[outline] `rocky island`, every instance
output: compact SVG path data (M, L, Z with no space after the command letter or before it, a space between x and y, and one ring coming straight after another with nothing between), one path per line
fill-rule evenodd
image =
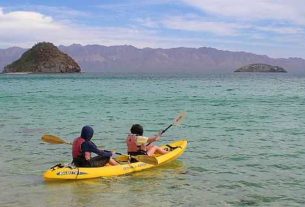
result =
M23 53L21 57L17 60L10 64L4 67L3 73L21 73L25 72L32 73L69 73L80 72L81 70L80 66L69 56L61 51L55 46L51 43L46 42L42 42L35 45L30 49Z
M262 64L261 63L257 64L252 64L244 66L234 71L235 72L271 72L282 73L286 73L287 71L283 68L278 66L274 66L266 64Z

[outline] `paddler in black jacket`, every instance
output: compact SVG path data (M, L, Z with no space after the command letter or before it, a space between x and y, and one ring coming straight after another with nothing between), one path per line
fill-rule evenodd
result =
M101 167L107 164L108 163L111 165L118 165L118 163L112 158L113 154L112 152L98 149L96 145L91 141L92 136L93 138L94 131L92 127L88 126L84 126L81 132L81 136L77 138L73 141L72 152L73 160L73 164L78 167ZM91 157L91 153L94 153L98 155L92 158Z

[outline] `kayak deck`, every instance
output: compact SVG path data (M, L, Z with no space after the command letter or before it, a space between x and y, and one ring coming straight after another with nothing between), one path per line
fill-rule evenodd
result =
M169 152L163 155L158 154L154 155L158 161L157 165L148 164L143 162L137 162L133 163L125 162L121 162L120 165L113 166L109 165L103 166L104 167L90 168L80 167L80 168L68 165L63 165L59 164L52 167L46 171L45 171L44 175L45 180L69 180L86 179L102 177L117 176L131 173L155 167L174 160L181 156L185 150L187 146L187 140L179 140L166 145L160 146L163 148L169 151Z

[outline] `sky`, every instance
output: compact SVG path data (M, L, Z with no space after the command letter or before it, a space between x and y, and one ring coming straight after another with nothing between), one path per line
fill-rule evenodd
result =
M0 0L0 48L4 49L13 46L29 48L38 42L45 41L60 45L83 44L81 45L96 44L109 46L116 45L132 45L139 48L151 47L156 48L191 47L193 48L208 47L232 51L242 51L279 58L296 57L305 58L305 0L124 0L66 0L62 1L40 0Z

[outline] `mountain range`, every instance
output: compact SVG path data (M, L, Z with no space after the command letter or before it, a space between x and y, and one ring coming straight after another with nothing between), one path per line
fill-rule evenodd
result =
M78 44L74 44L69 46L61 46L57 47L63 52L66 53L74 59L81 67L83 72L129 72L166 73L195 73L216 72L223 73L232 72L238 68L249 64L260 63L278 66L285 68L290 73L305 73L305 59L299 58L272 58L265 55L260 55L244 52L236 52L220 50L213 48L204 47L196 48L187 48L183 47L166 49L158 48L145 48L141 49L128 45L115 46L89 45L83 46ZM18 47L12 47L5 49L0 49L0 72L7 65L19 58L27 49Z

